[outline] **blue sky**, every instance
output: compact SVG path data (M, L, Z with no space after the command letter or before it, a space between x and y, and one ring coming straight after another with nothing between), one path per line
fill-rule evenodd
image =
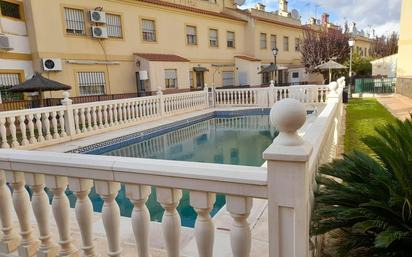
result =
M378 35L387 34L393 31L399 32L399 25L401 4L401 0L320 0L289 0L289 10L297 9L302 17L302 22L306 23L309 18L317 15L319 19L323 12L329 13L332 22L339 25L343 25L346 19L349 23L353 21L357 23L358 29L364 29L371 25L375 29ZM278 0L246 0L246 4L240 8L245 8L254 7L259 2L265 4L268 11L274 11L278 9Z

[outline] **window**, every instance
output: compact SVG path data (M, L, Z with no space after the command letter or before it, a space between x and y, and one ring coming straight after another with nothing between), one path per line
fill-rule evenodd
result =
M120 38L122 37L122 31L121 16L119 15L110 14L106 14L106 23L108 35L109 37Z
M209 38L210 46L213 47L218 47L218 30L214 29L210 29L209 32Z
M232 71L226 71L222 72L223 85L224 87L227 86L234 86L234 72Z
M193 71L189 71L189 76L190 88L195 88L194 83L194 73Z
M295 40L295 51L300 51L300 40L301 39L297 38Z
M177 88L177 70L175 69L166 69L165 72L165 88Z
M85 28L84 11L82 10L77 9L65 8L64 11L65 15L66 27L66 32L72 34L77 34L84 35L85 33Z
M78 82L81 96L98 95L104 95L105 93L105 76L104 72L79 72L77 78L78 76Z
M156 41L156 37L155 22L154 20L142 19L142 30L143 40L145 41L154 42Z
M20 93L13 93L7 90L11 87L20 84L20 74L18 73L3 73L5 74L0 74L0 92L2 100L5 101L19 100L23 99L23 95Z
M260 48L262 49L266 49L267 47L267 40L266 33L260 33Z
M270 82L270 73L268 72L263 72L262 75L262 84L269 84Z
M289 51L289 37L284 37L283 40L283 47L284 51Z
M271 49L276 48L277 48L277 40L276 35L271 35L270 40L271 45Z
M20 4L16 3L7 2L7 1L0 0L0 5L1 15L5 17L9 17L17 19L22 19L21 14L21 8Z
M233 32L229 32L228 30L227 35L227 47L230 48L235 48L235 33Z
M188 45L197 45L197 28L194 26L186 26L186 30L187 42Z
M292 72L292 78L299 78L299 72Z

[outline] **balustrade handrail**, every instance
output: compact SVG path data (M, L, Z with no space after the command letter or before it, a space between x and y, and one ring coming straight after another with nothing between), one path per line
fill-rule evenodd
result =
M0 149L0 170L69 177L121 183L138 184L203 191L252 197L257 198L267 198L267 177L266 168L259 167L178 161L161 160L111 156L105 156L38 151L12 150Z
M49 107L44 107L32 109L15 110L9 111L0 112L0 118L4 118L12 116L26 115L40 113L58 111L64 110L67 108L64 106L51 106Z

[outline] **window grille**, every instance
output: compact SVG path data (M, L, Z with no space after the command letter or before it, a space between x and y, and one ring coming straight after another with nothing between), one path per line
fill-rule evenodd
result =
M168 88L177 88L177 70L175 69L166 69L165 72L165 87Z
M283 47L284 51L289 51L289 37L284 37L283 43Z
M277 48L277 40L276 35L271 35L271 46L272 50L273 48Z
M65 14L66 28L66 32L72 34L80 34L84 35L85 33L85 26L84 11L82 10L77 9L65 8L64 10Z
M156 41L156 34L155 25L155 21L151 20L143 19L142 22L142 26L143 40L146 41L150 41L152 42Z
M106 14L106 21L108 36L110 37L121 38L122 36L122 31L121 16L119 15L110 14Z
M232 48L236 47L235 46L235 33L233 32L227 32L227 47Z
M227 86L234 86L234 72L230 71L226 71L222 72L223 85L224 87Z
M266 49L267 47L267 40L266 33L260 33L260 48L262 49Z
M215 29L210 29L209 32L209 36L210 46L213 47L218 47L218 31Z
M187 42L187 44L192 45L196 45L197 43L197 34L196 27L192 26L186 26Z

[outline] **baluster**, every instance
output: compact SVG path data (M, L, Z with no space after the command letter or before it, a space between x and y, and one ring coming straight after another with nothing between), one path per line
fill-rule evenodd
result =
M182 196L182 191L179 189L165 188L161 187L157 187L157 200L165 211L162 220L162 229L167 251L169 257L180 257L180 247L179 249L180 241L180 230L181 222L180 217L176 209Z
M95 125L96 129L102 129L104 127L103 124L103 112L102 114L103 110L103 106L97 106L95 107L97 114L96 113L97 117L97 123Z
M119 106L118 104L114 104L113 108L114 120L113 124L116 125L118 125L119 124L118 119L118 112L119 112L118 110Z
M51 115L47 112L42 114L42 121L44 128L46 136L45 137L46 140L51 140L52 138L50 130L50 126L49 115Z
M33 114L28 114L28 125L30 137L29 142L31 144L33 144L37 142L37 140L35 136L34 125L33 118Z
M240 196L226 195L227 203L227 209L230 214L233 218L230 231L231 244L233 256L240 257L246 257L250 256L251 244L251 233L249 225L247 221L253 203L252 198L244 197Z
M38 241L34 240L32 228L30 222L30 198L25 186L24 174L21 172L6 172L7 180L11 183L13 190L13 196L12 196L14 208L20 225L20 229L21 243L18 247L18 255L22 257L30 257L35 255L37 251L39 243Z
M29 142L27 138L27 134L25 121L26 119L25 115L21 115L19 116L20 130L22 138L21 144L24 146L29 144Z
M51 113L52 119L53 133L52 138L55 139L59 138L58 129L57 119L56 117L57 115L56 111L52 111Z
M6 119L4 118L0 118L0 132L2 140L2 143L1 148L10 148L10 147L7 141L7 136L6 123Z
M120 210L118 205L115 199L120 189L120 183L115 182L99 181L95 181L96 192L103 198L104 202L102 213L102 217L107 239L108 243L108 255L111 257L120 257L122 252L120 245L119 229L120 221Z
M191 191L190 194L190 205L194 208L198 215L195 224L195 236L197 244L198 249L199 257L213 257L214 233L214 227L213 222L210 215L210 211L212 210L216 197L214 193Z
M36 113L35 116L36 122L36 126L38 135L38 139L37 139L39 143L43 142L45 139L43 135L42 126L42 120L41 122L42 117L41 113Z
M136 120L135 111L135 102L133 101L134 102L130 102L130 111L131 121L135 121Z
M138 257L149 257L149 239L150 217L149 210L145 204L151 192L151 187L144 185L138 185L126 184L126 193L128 197L134 206L132 214L132 225L137 247Z
M107 128L109 127L108 112L108 107L107 105L103 105L102 108L103 108L102 112L103 110L103 117L104 121L103 128Z
M15 117L13 116L8 118L10 133L12 137L12 140L11 144L12 148L14 148L20 146L20 145L17 140L16 132Z
M130 113L131 115L130 110L130 104L131 103L127 102L125 104L125 110L126 108L125 115L125 119L124 119L126 123L130 122L131 120Z
M58 229L60 250L59 256L71 257L78 256L79 254L78 250L74 247L70 233L70 223L69 212L70 210L69 201L65 193L68 183L67 177L57 176L52 176L46 175L46 183L47 187L51 190L54 196L52 202L52 209L55 221Z
M67 135L65 128L65 123L64 110L61 110L57 113L59 113L59 120L60 128L61 132L60 133L61 137L66 137Z
M124 109L124 104L122 103L121 102L118 106L119 115L118 113L119 119L119 123L120 125L124 124L123 115L124 111L123 107Z
M86 112L87 127L87 131L91 131L92 129L92 117L91 113L92 109L91 111L92 108L91 107L87 107L85 108Z
M98 124L96 111L97 111L95 106L94 106L90 107L90 108L92 116L93 126L92 125L92 130L97 130L98 128Z
M27 183L33 191L32 198L32 208L38 225L39 233L39 238L41 242L37 255L39 257L53 257L57 255L58 251L58 246L52 242L52 236L50 232L49 218L50 214L50 209L49 200L48 196L44 190L45 186L45 176L41 174L34 174L26 173L25 176Z
M93 257L97 256L93 242L93 207L90 199L88 196L93 185L93 181L88 179L69 178L69 187L75 194L77 198L75 209L77 223L78 223L82 239L82 244L83 256L89 257Z
M76 134L80 134L81 133L79 121L79 109L74 109L73 111L75 127Z
M10 190L7 185L5 176L4 171L0 171L0 220L2 235L0 242L0 253L9 253L15 251L19 245L20 239L13 227L14 226L12 218L12 196Z
M136 110L135 111L136 115L136 119L139 120L140 120L141 114L140 102L136 102L135 106Z

